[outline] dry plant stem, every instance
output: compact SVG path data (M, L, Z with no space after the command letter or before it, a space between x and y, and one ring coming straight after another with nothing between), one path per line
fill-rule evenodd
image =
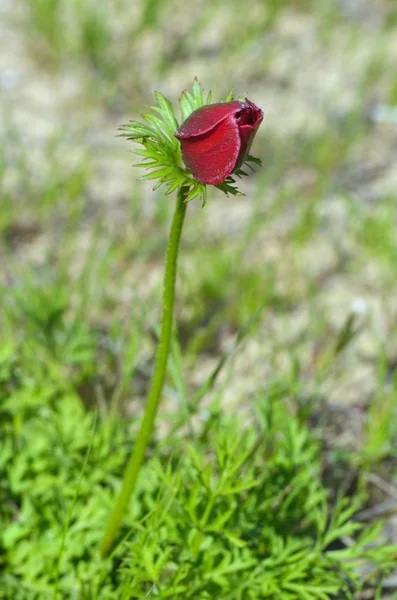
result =
M132 453L125 471L124 479L120 493L112 512L106 531L100 545L101 556L106 556L111 549L128 505L134 491L137 479L153 430L164 381L171 342L178 252L182 229L186 211L185 195L187 190L183 187L179 190L168 243L164 276L163 309L160 337L157 352L155 368L142 422Z

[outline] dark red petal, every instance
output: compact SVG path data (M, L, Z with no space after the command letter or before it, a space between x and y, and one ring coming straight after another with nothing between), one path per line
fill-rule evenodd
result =
M239 114L237 119L238 121L241 144L241 148L236 167L237 170L243 165L248 155L257 130L259 127L263 119L263 111L247 99L246 100L246 108Z
M256 133L257 128L253 128L252 126L247 125L239 127L239 132L241 144L240 152L236 166L237 169L240 168L245 161L248 156L252 143Z
M202 107L192 113L175 133L175 137L180 140L195 136L199 136L207 133L220 124L225 119L233 115L244 108L245 104L236 100L231 102L208 105Z
M182 155L185 164L192 173L194 178L201 183L212 185L217 185L223 182L235 169L239 155L241 146L239 131L234 115L234 110L229 116L220 121L218 125L210 129L209 133L200 136L194 135L181 140Z
M246 98L245 100L244 107L239 116L240 125L247 125L251 126L255 129L259 126L263 118L263 111L252 102Z

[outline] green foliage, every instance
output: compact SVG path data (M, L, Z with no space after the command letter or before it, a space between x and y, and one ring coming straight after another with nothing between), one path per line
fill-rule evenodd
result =
M141 180L159 179L154 190L164 183L167 187L166 194L170 194L186 183L192 185L194 194L199 196L201 188L206 189L203 185L188 177L182 166L181 161L180 144L173 134L177 131L178 125L170 102L156 91L156 97L160 106L152 109L161 116L149 114L142 115L146 123L133 121L121 128L123 134L127 139L143 144L144 150L136 149L132 151L139 156L143 157L143 161L137 165L152 171L141 177ZM188 198L191 199L191 191Z
M92 374L97 345L94 334L90 330L87 324L81 319L78 312L73 317L69 314L70 296L66 281L47 274L47 277L36 278L36 280L26 281L23 289L16 289L9 307L10 316L19 319L25 330L26 339L30 339L36 348L51 362L57 363L69 373L74 372L76 376L83 378ZM83 372L89 367L89 371Z
M322 484L318 441L291 415L287 418L281 398L256 398L256 422L241 427L239 420L212 412L202 434L167 444L148 461L140 479L139 494L131 506L123 533L126 537L109 560L100 559L96 547L131 444L128 425L120 419L111 423L86 410L76 396L50 383L45 372L39 380L36 373L36 399L27 412L19 408L21 395L27 395L29 383L22 378L1 401L1 551L0 593L4 599L87 598L144 598L148 593L160 598L254 598L324 600L336 597L349 598L363 583L356 566L367 563L373 565L372 577L390 568L394 548L385 546L372 546L380 531L366 531L351 518L358 506L341 497L329 515L326 490ZM0 365L3 378L12 370L12 351L3 352ZM342 541L347 538L356 540L347 547Z

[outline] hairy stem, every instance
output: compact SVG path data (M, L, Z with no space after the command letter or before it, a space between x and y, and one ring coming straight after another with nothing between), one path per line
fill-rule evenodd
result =
M156 357L156 363L141 425L134 447L124 474L124 478L121 490L111 515L106 531L100 545L101 556L106 556L111 549L128 505L134 491L138 475L153 431L155 419L160 401L170 349L172 331L178 251L186 210L185 198L186 188L182 187L178 193L177 201L170 232L166 255L164 279L163 308L160 337Z

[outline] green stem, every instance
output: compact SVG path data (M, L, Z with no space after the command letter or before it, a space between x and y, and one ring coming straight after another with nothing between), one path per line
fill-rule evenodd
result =
M185 198L186 188L182 187L178 193L177 201L170 232L166 255L164 279L163 304L163 310L160 337L157 351L156 362L151 385L148 395L144 414L140 429L124 475L124 479L120 493L111 515L105 534L100 544L100 551L102 556L106 556L112 547L129 502L134 491L137 479L153 430L164 381L171 342L178 250L186 209Z

